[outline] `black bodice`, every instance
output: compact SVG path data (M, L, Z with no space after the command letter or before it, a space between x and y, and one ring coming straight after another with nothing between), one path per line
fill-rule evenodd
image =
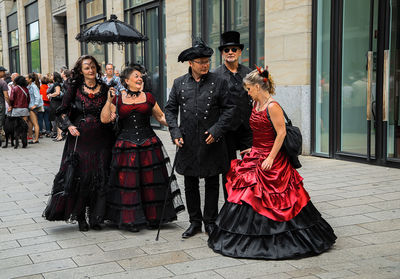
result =
M136 111L137 110L133 110L128 117L121 120L121 129L120 133L118 137L119 140L127 140L139 145L145 142L149 138L155 135L150 123L150 115Z

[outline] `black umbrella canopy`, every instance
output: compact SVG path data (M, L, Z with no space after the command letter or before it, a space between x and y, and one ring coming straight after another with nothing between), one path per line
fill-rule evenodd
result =
M120 44L127 43L138 43L149 39L133 27L117 19L117 16L112 14L109 20L92 26L89 28L79 33L76 37L77 40L81 42L102 44L105 43L116 43Z

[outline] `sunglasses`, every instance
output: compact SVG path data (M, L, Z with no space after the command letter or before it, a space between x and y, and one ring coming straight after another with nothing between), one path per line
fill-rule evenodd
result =
M239 49L235 47L231 47L233 48L225 48L224 51L225 53L229 53L230 49L233 53L237 53L235 52Z

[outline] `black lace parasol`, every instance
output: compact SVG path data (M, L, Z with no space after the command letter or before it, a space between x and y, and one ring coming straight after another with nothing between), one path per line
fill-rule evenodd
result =
M137 43L148 40L148 38L142 34L132 26L125 23L117 19L116 15L112 14L109 20L92 26L89 28L79 33L76 37L77 40L81 42L102 44L107 43L115 43L119 44L130 43Z

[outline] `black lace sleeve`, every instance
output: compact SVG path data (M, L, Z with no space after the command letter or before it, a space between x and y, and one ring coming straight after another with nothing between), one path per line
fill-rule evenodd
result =
M72 86L68 86L68 91L64 94L61 105L56 109L57 123L60 129L64 131L67 131L68 127L73 125L69 118L71 112L71 108L76 96L76 88Z

